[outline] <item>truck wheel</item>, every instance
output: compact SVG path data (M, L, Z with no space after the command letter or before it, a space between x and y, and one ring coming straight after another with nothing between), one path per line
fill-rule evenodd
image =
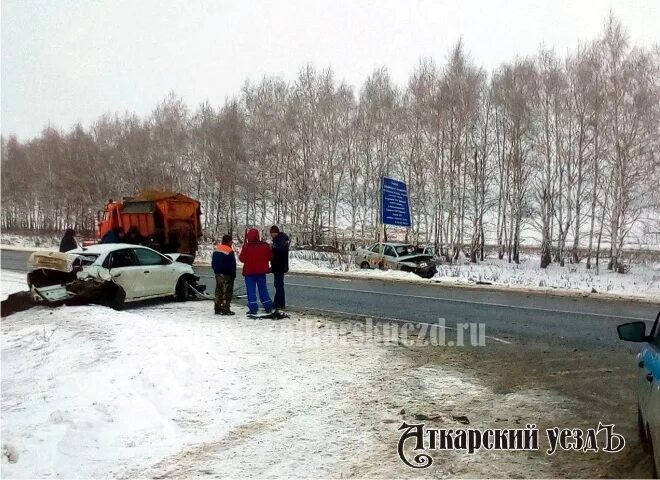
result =
M181 302L190 299L190 294L189 283L190 279L188 275L182 275L177 282L176 286L175 291L176 300Z
M123 288L119 286L116 286L110 294L110 299L108 303L108 306L113 309L118 311L123 310L125 304L125 300L126 294Z
M370 269L370 266L368 262L364 261L360 264L360 268L365 269Z

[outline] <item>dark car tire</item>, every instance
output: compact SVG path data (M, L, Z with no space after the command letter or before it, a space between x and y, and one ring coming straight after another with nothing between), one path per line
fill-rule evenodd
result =
M190 292L189 285L191 279L189 275L182 275L178 280L175 289L175 294L176 300L182 302L188 300L190 297Z
M111 294L110 300L108 306L113 309L119 311L123 310L125 303L126 294L123 288L119 286L115 286Z
M369 263L367 261L363 261L360 265L360 268L363 269L369 269L371 268Z

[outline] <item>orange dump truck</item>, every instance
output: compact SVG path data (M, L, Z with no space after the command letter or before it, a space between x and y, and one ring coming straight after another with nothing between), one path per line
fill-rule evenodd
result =
M195 256L198 245L198 241L202 234L200 202L182 194L178 193L150 190L141 193L133 197L125 197L120 201L109 201L103 212L99 212L98 235L99 240L112 230L119 229L120 233L124 235L131 230L138 230L146 245L162 253L179 253Z

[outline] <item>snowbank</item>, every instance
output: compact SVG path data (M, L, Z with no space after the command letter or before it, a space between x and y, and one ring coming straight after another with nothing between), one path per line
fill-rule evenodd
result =
M401 420L414 421L413 413L435 411L444 426L460 426L451 415L470 415L478 425L494 424L505 415L549 416L567 401L546 391L519 391L499 397L472 377L438 364L418 361L396 342L378 342L367 336L362 323L336 322L317 317L296 317L282 321L251 320L240 314L233 317L213 316L211 302L157 303L120 312L97 306L36 308L2 320L2 451L2 478L78 478L190 476L261 477L417 476L397 459L395 449ZM494 466L492 454L469 456L455 453L440 460L432 475L506 476L542 473L548 462L533 470L527 455L507 456L507 461ZM2 271L2 296L21 287L23 276Z
M389 280L399 280L423 283L440 283L458 285L491 285L484 288L511 288L550 292L558 294L569 294L574 293L603 295L653 301L660 301L660 263L643 263L633 264L630 273L621 275L605 269L586 269L585 264L560 266L553 264L545 269L539 268L539 258L532 255L523 257L519 265L496 259L489 259L477 264L464 263L458 264L440 264L436 275L431 279L424 279L410 272L373 270L363 270L354 265L347 268L325 266L326 260L317 261L297 258L295 250L290 261L291 272Z
M362 270L355 264L353 255L349 253L340 254L328 252L319 252L304 250L291 250L290 255L290 272L325 275L429 283L449 283L455 285L489 285L493 288L511 288L552 292L557 294L568 293L594 294L643 300L660 301L660 262L642 262L632 263L630 274L617 274L602 267L587 269L584 262L576 265L567 264L563 267L552 263L546 270L539 267L540 257L533 255L522 255L520 265L491 257L475 265L465 261L455 264L438 264L438 273L431 279L424 279L410 272L374 270ZM212 249L208 248L208 254L198 256L197 265L209 265Z
M27 290L27 280L26 275L11 271L5 270L0 270L0 298L5 299L9 294L23 290Z
M4 249L24 251L42 251L57 250L59 247L59 241L61 240L52 235L42 235L30 236L15 234L8 234L3 232L0 238L0 248Z
M653 300L660 299L660 273L657 269L657 264L638 263L631 266L631 272L627 274L617 274L602 267L598 269L586 269L585 263L575 264L567 264L563 267L553 263L545 269L539 268L539 257L531 255L522 257L520 265L500 260L488 258L479 264L439 265L437 275L432 279L435 281L457 283L471 283L484 282L514 288L525 288L548 289L589 293L608 294Z
M501 260L490 258L477 264L467 262L456 264L440 264L436 275L431 279L424 279L410 272L373 270L364 270L344 262L340 266L328 267L327 253L323 253L320 260L309 259L309 252L305 252L306 259L296 258L300 252L292 251L290 263L292 272L338 276L348 276L354 278L369 278L427 283L448 283L456 285L489 285L493 288L512 288L550 292L559 294L568 293L594 294L653 301L660 301L660 263L635 263L631 265L631 272L627 274L618 274L603 268L586 269L584 262L576 265L568 264L564 267L554 264L543 270L539 266L539 257L532 255L523 255L519 265Z

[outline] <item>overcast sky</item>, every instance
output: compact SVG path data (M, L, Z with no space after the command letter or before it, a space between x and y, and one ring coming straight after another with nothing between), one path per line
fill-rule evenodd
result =
M246 78L257 80L267 74L293 80L302 64L312 61L319 69L332 65L337 77L357 88L375 68L386 65L395 82L403 86L420 57L432 57L443 63L450 47L462 36L467 50L476 63L488 69L517 56L534 53L542 42L562 53L598 35L610 9L623 21L635 45L660 44L660 0L545 0L421 1L311 0L289 1L119 0L2 0L1 128L4 135L16 134L23 140L38 134L48 123L67 130L79 120L86 126L103 113L132 111L145 116L170 90L180 94L191 107L206 99L219 106L227 96L236 95Z

